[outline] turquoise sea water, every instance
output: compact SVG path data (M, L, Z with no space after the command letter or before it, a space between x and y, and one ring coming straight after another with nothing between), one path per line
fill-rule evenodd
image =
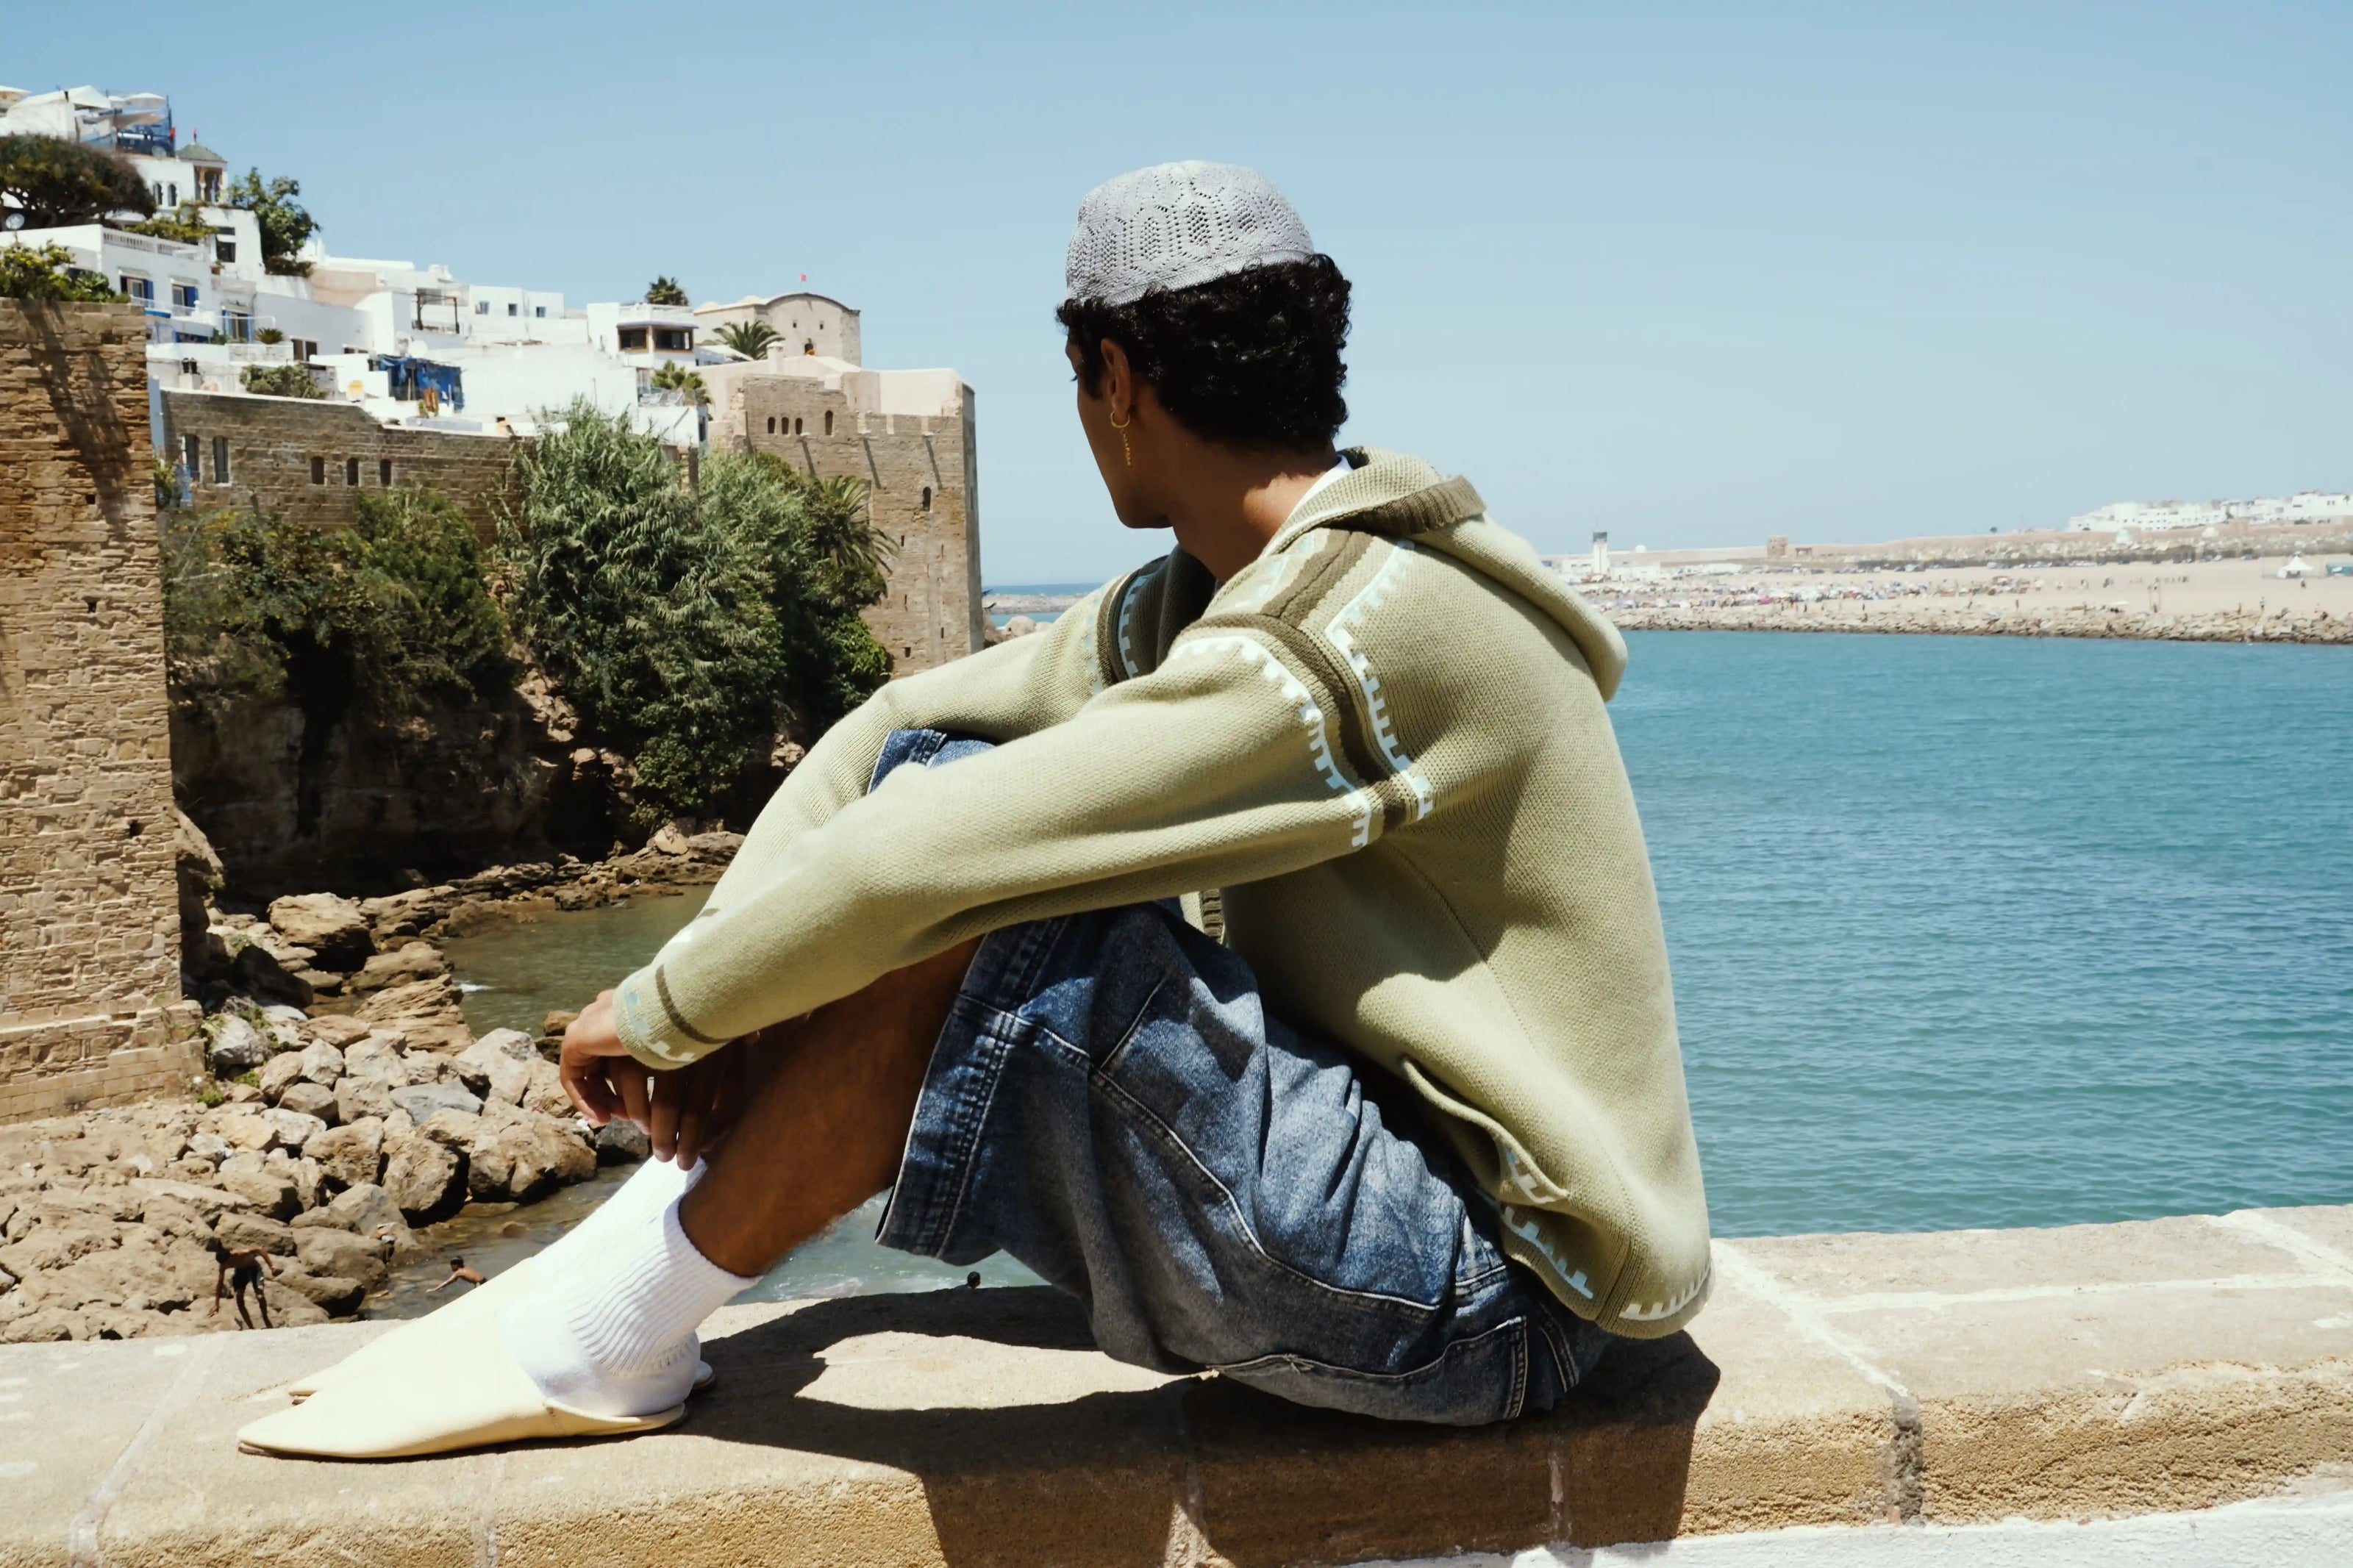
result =
M2353 649L2112 641L1775 634L1634 633L1630 670L1612 710L1648 836L1673 963L1681 1035L1715 1226L1720 1235L2047 1225L2353 1198Z
M1612 710L1645 826L1668 932L1693 1109L1718 1234L2043 1225L2353 1199L2353 649L1990 638L1655 632L1631 635L1632 665ZM449 943L474 1027L535 1026L547 1008L574 1005L644 961L702 902L675 897L502 928ZM754 1294L769 1297L933 1287L962 1279L959 1272L874 1247L872 1205L782 1263ZM583 1206L560 1201L524 1216L522 1237L474 1236L470 1247L531 1251ZM987 1283L1027 1277L1001 1258L982 1267Z

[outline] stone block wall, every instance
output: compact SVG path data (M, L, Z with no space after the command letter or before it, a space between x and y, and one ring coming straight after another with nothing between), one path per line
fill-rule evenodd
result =
M357 405L233 393L166 390L161 394L166 459L189 466L195 507L259 503L295 520L327 526L347 525L353 519L355 493L417 484L437 490L464 511L486 543L495 535L497 505L512 495L514 437L425 429L380 423ZM226 476L217 459L227 456Z
M901 674L930 668L985 646L976 497L976 439L973 389L959 383L953 405L936 416L856 412L849 394L809 377L754 374L741 383L740 440L751 449L776 452L817 477L849 476L868 483L872 518L895 545L885 598L865 616ZM731 406L728 424L740 414Z
M183 1086L195 1068L191 1008L181 1003L167 699L149 431L144 317L132 307L0 303L0 1122L144 1098Z

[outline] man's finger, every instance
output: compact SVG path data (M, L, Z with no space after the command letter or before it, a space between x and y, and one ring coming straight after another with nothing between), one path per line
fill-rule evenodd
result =
M600 1127L609 1122L618 1106L607 1082L602 1061L592 1060L587 1062L567 1061L560 1068L560 1079L571 1101L594 1124Z
M648 1125L653 1157L669 1161L676 1155L681 1112L681 1091L691 1088L691 1068L682 1072L664 1073L655 1079L650 1093L650 1120Z
M650 1131L649 1074L642 1065L628 1058L617 1058L607 1074L619 1092L623 1113L631 1121Z

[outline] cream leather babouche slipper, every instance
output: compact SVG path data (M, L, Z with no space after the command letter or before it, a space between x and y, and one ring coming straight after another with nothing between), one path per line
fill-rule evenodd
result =
M462 1325L477 1317L493 1318L504 1303L533 1294L541 1288L534 1254L423 1318L410 1321L375 1338L345 1358L284 1384L282 1390L299 1404L338 1382L407 1358L417 1348L413 1342L420 1336ZM699 1362L693 1388L699 1392L711 1386L716 1376L707 1362Z
M475 1314L438 1333L411 1338L407 1352L325 1385L311 1399L249 1424L237 1433L240 1450L267 1455L364 1459L418 1457L531 1439L633 1435L666 1427L685 1414L684 1403L643 1416L612 1417L592 1415L551 1402L505 1349L496 1317Z

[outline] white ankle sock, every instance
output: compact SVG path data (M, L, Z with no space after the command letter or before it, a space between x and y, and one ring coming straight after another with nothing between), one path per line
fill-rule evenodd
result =
M571 1268L578 1259L596 1256L608 1245L656 1217L666 1205L682 1197L709 1168L699 1159L691 1168L649 1157L628 1179L589 1215L537 1255L539 1268Z
M700 1352L694 1331L710 1313L755 1279L734 1275L706 1259L682 1231L675 1197L650 1221L604 1239L597 1251L575 1253L542 1292L512 1302L499 1313L499 1328L509 1352L554 1403L595 1415L619 1416L650 1415L682 1402L692 1387Z

